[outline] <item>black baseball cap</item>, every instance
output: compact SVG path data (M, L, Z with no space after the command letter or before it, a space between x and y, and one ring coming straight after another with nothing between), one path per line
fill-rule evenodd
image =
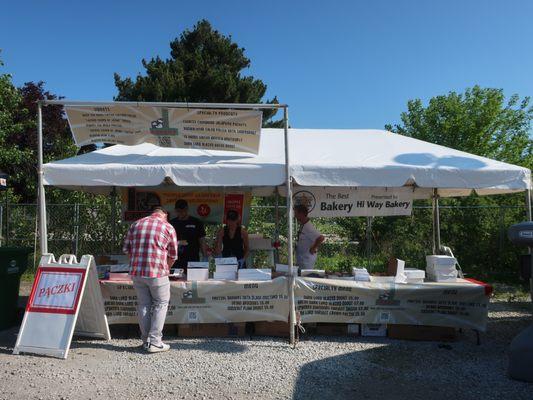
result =
M178 199L175 203L175 209L178 209L183 210L188 208L188 204L186 200L182 199Z
M226 218L229 220L234 221L238 220L239 216L238 212L235 210L229 210L226 215Z

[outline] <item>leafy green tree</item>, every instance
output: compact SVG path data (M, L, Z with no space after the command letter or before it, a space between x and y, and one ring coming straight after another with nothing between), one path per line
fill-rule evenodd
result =
M57 95L45 90L43 82L27 82L22 87L18 88L13 85L11 75L5 73L0 75L0 169L9 175L9 185L12 196L11 201L35 202L37 193L37 151L38 146L37 125L37 101L57 99ZM62 159L76 155L79 151L74 144L68 124L61 106L49 105L42 108L43 116L43 140L44 162ZM52 201L59 200L63 202L79 195L74 192L62 192L52 189L48 189L48 199ZM92 150L92 146L82 148L81 152Z
M232 41L231 36L225 36L213 28L207 20L201 20L190 30L185 30L179 37L170 43L171 58L163 60L158 56L148 61L143 59L142 64L146 71L145 75L138 75L135 79L122 77L115 73L115 84L118 90L118 94L115 99L125 101L211 102L238 103L260 103L265 94L267 87L262 81L251 76L245 76L242 72L250 66L250 61L245 55L245 50ZM267 125L275 112L265 110L263 119ZM269 103L277 103L277 99L273 98Z
M521 100L515 93L507 102L502 89L484 88L475 86L461 94L454 92L432 98L426 108L420 99L410 100L407 105L407 111L401 114L402 124L388 125L388 129L407 136L506 162L521 165L529 168L533 167L533 147L530 135L531 120L533 116L533 109L529 104L531 100L527 97Z
M533 113L528 97L521 99L516 94L506 100L502 90L476 86L461 93L452 92L430 99L426 106L420 99L408 101L407 110L401 114L401 124L387 125L386 129L411 137L529 168L533 167L532 144L530 135ZM522 250L509 243L506 237L506 230L509 225L525 219L524 194L481 197L473 194L466 198L441 199L441 233L442 243L451 247L466 272L473 276L484 279L502 281L516 281L519 255ZM424 268L425 263L424 256L431 252L431 213L429 201L419 201L414 204L423 208L415 209L412 217L397 217L375 218L373 225L373 245L375 257L382 260L392 256L405 259L408 266ZM336 222L346 230L346 234L363 243L366 222L361 218L349 219L340 219ZM364 246L360 246L359 253L364 254Z
M12 148L9 144L12 136L22 132L22 125L16 121L16 116L18 108L21 102L21 96L13 84L11 75L4 73L0 75L0 169L10 175L9 184L12 179L17 180L15 172L10 166L15 163L19 162L25 157L24 153ZM18 199L11 188L8 193L12 201ZM0 67L4 65L0 59Z

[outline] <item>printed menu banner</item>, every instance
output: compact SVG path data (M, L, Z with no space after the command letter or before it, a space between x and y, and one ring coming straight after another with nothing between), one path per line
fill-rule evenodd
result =
M425 325L475 329L485 332L487 323L489 298L483 285L463 281L452 283L396 284L392 282L362 282L309 278L297 278L295 292L296 307L301 316L302 323L326 322L331 323L361 323Z
M411 215L412 211L413 196L413 192L411 188L397 188L393 189L377 188L310 188L306 187L301 189L295 187L294 198L294 204L303 204L308 208L310 217L339 217L362 216L390 216Z
M187 201L189 215L196 217L205 222L214 223L219 224L223 222L227 210L232 209L236 210L240 215L242 224L247 225L249 217L249 211L252 199L251 192L208 192L167 190L163 191L158 191L144 190L136 188L124 189L122 198L123 202L124 216L124 221L134 221L149 214L153 207L159 205L169 212L169 218L175 217L175 203L179 198Z
M309 278L297 278L295 290L296 308L302 323L353 323L412 324L476 329L485 332L487 323L489 297L484 286L466 281L451 283L399 284L383 282L362 282ZM267 321L287 321L289 310L287 278L279 277L271 281L257 282L227 281L171 282L171 297L166 323L173 324ZM137 297L131 282L102 281L101 286L107 318L110 324L137 323Z
M171 297L166 320L166 324L217 323L259 321L287 321L289 313L287 280L281 277L268 281L255 282L235 281L215 281L171 282ZM102 281L101 286L105 308L109 324L137 323L137 297L131 282L122 282Z
M134 145L146 142L163 147L172 147L245 152L257 154L259 149L262 115L261 111L251 110L173 108L138 105L133 106L108 104L103 106L66 106L65 111L77 146L99 143Z

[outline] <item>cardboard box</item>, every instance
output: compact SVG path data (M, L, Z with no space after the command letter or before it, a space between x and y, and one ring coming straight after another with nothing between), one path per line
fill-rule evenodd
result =
M318 323L316 327L315 331L317 335L332 336L346 336L348 332L347 324L341 323Z
M405 340L428 341L455 341L457 338L457 332L455 328L449 327L442 327L418 325L388 325L388 337L391 338Z
M282 321L261 321L254 323L254 334L258 336L289 337L289 323Z
M182 324L178 325L178 336L181 337L241 337L245 336L246 329L246 323L230 323L226 324L222 323L198 324Z
M386 337L387 335L387 325L383 324L361 324L361 336L368 337Z

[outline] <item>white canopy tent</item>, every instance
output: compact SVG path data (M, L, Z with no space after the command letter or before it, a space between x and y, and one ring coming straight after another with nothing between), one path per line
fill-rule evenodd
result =
M438 196L467 196L474 190L479 194L494 194L530 190L531 175L528 169L496 161L381 130L324 130L288 129L288 111L286 105L150 103L157 106L174 107L262 109L260 108L283 108L285 129L262 129L259 154L168 148L147 144L132 146L117 145L90 153L43 165L42 148L42 104L81 104L104 105L108 103L72 102L59 100L38 102L39 149L39 209L42 252L46 252L46 224L45 185L109 194L116 187L160 187L174 184L184 188L197 187L220 189L236 187L249 187L257 194L268 194L281 187L287 196L289 245L288 252L288 264L292 268L292 184L303 186L352 187L378 187L383 188L412 187L416 198L434 198L436 229L438 233ZM291 343L294 343L294 278L291 273L290 306ZM144 103L122 102L131 106Z
M531 174L529 169L497 161L381 130L330 130L290 129L290 172L295 185L319 187L413 187L418 198L429 198L434 194L433 189L437 189L440 197L469 195L474 189L479 195L505 193L528 190L531 186ZM60 187L103 193L111 191L112 187L155 187L172 183L181 187L252 187L259 194L268 194L270 189L285 185L284 129L262 129L260 151L257 156L245 153L169 148L160 147L147 143L135 146L117 145L82 155L44 165L44 184Z

